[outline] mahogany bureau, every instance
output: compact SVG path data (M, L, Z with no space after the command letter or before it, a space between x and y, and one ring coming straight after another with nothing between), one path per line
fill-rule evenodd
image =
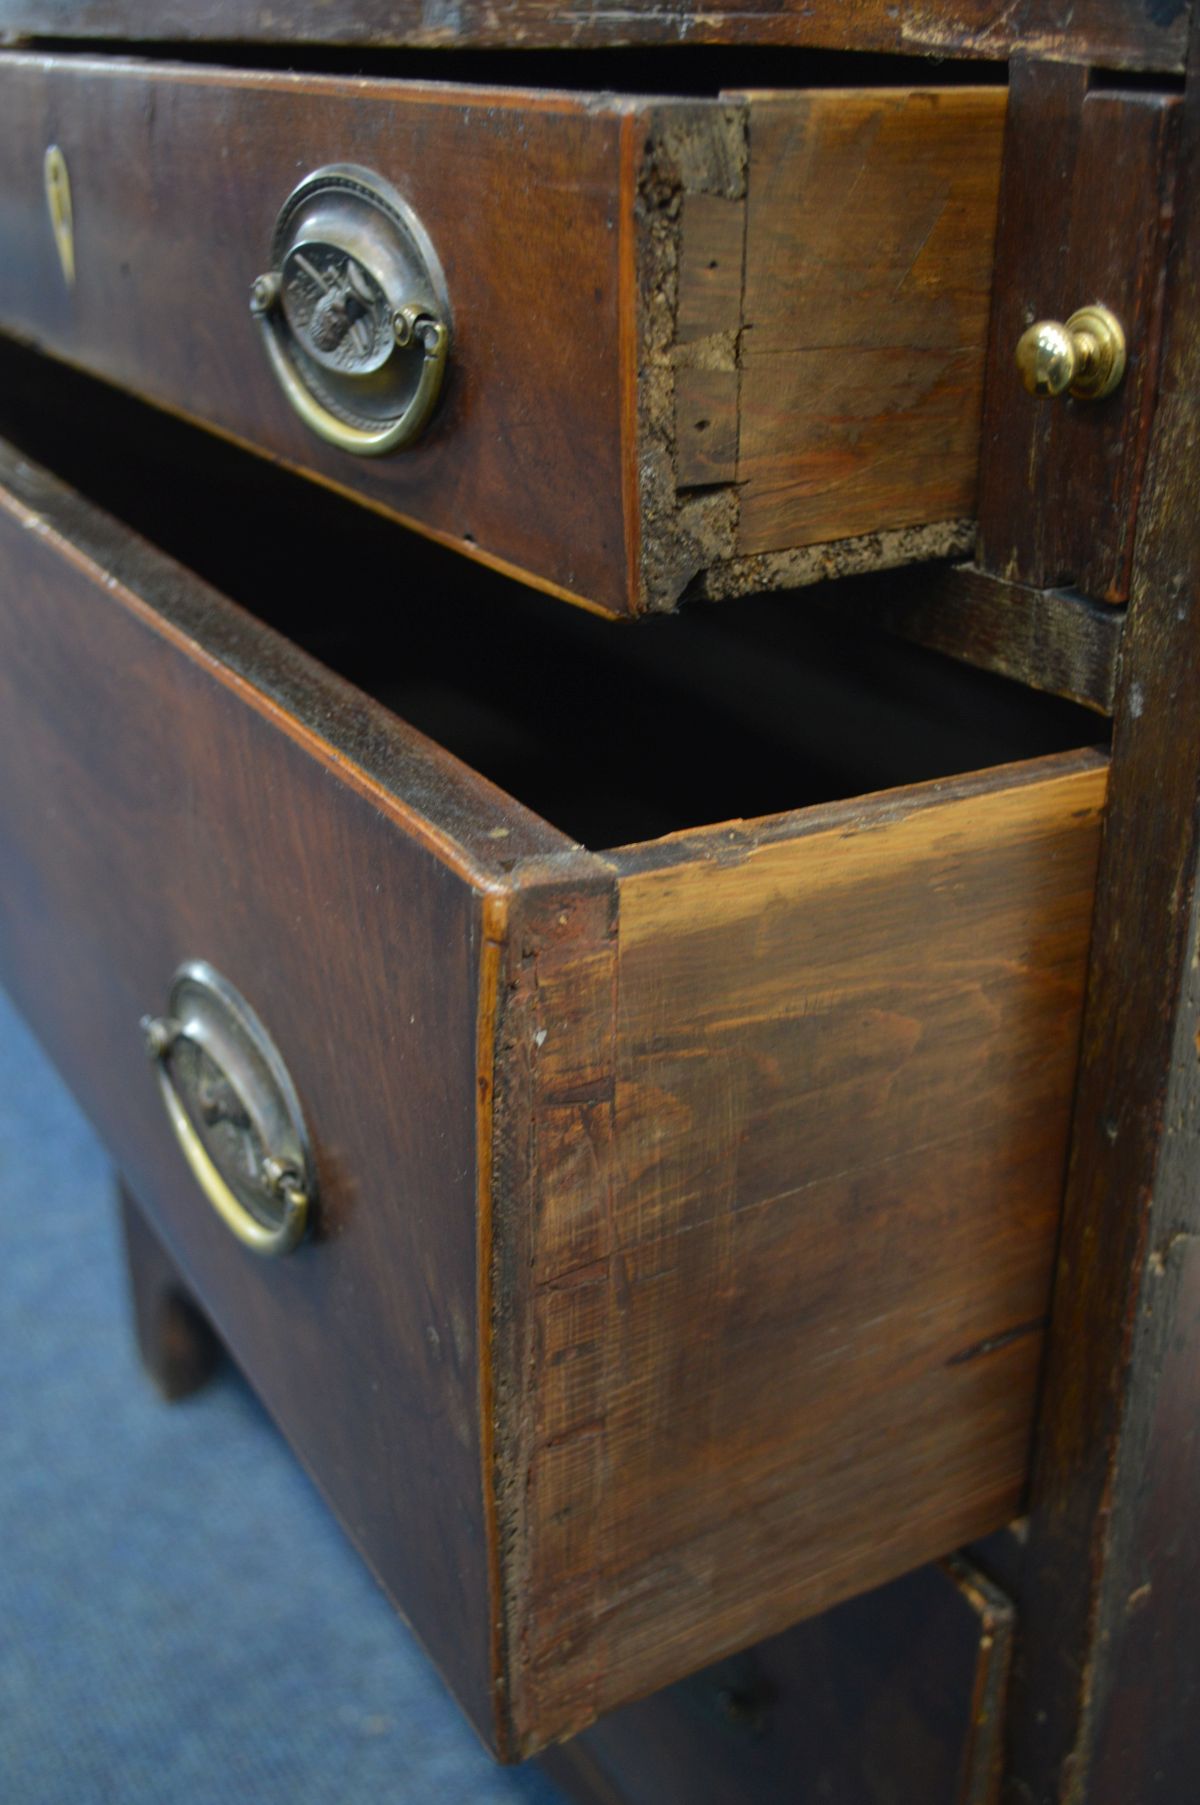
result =
M176 13L129 0L0 7L0 973L102 1133L120 1173L137 1327L148 1366L171 1396L202 1380L217 1336L231 1350L488 1745L504 1760L540 1754L580 1800L1187 1801L1200 1788L1196 1440L1194 853L1197 773L1197 129L1185 4L688 7L296 5L283 43L269 8L220 0Z

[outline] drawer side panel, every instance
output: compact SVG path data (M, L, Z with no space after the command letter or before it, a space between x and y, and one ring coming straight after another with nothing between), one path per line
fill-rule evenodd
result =
M750 107L751 148L741 388L742 426L738 466L741 501L737 550L744 557L974 514L984 370L1006 97L1003 88L976 89L753 96Z
M719 830L617 859L620 877L611 1070L571 1096L570 1158L547 1157L532 1218L529 1395L517 1446L526 1550L511 1685L519 1744L529 1748L1000 1525L1019 1509L1025 1480L1067 1142L1106 767L1084 752L761 824ZM586 1234L571 1232L583 1171L591 1203Z

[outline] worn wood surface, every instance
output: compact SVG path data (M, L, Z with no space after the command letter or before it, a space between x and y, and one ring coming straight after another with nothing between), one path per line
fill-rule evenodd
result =
M918 11L897 8L885 0L861 0L851 8L842 0L730 0L718 5L681 0L674 4L596 5L590 0L463 0L451 9L419 0L294 0L285 19L262 0L199 0L163 5L150 0L2 0L0 34L14 40L29 35L179 42L312 42L366 46L425 45L441 47L590 46L622 44L759 43L944 56L958 54L1002 58L1020 49L1079 62L1168 69L1181 68L1188 10L1185 0L1029 0L1016 6L997 0L932 0Z
M139 1355L147 1372L168 1402L183 1398L204 1386L220 1362L223 1349L192 1296L188 1285L123 1183L117 1184L133 1320Z
M991 576L972 565L950 565L891 572L857 585L826 586L814 592L816 599L843 617L899 636L1033 687L1070 699L1106 715L1112 714L1124 626L1124 612L1071 592L1035 589Z
M1169 283L1162 389L1138 529L1123 667L1115 718L1112 789L1102 854L1076 1113L1024 1578L1024 1632L1013 1740L1012 1797L1048 1805L1178 1805L1200 1789L1200 1545L1194 1528L1200 1481L1200 1200L1196 1180L1200 1125L1198 1081L1197 792L1200 785L1200 654L1197 420L1200 366L1200 59L1193 58L1186 98L1176 240Z
M490 1582L481 1466L477 1308L477 1027L487 950L482 898L502 881L501 853L561 846L560 838L172 565L4 451L0 524L0 972L101 1134L198 1300L485 1736L493 1738ZM139 1016L162 1008L174 968L194 956L207 958L250 999L287 1061L313 1135L320 1189L318 1238L284 1261L265 1262L238 1246L193 1184L173 1139L142 1045Z
M1174 202L1175 96L1088 89L1086 71L1017 63L1012 74L1004 179L996 251L997 288L991 326L981 461L977 562L992 573L1035 587L1069 586L1100 600L1123 601L1128 593L1130 560L1158 378L1162 293L1169 222ZM1014 351L1022 331L1037 318L1066 319L1078 306L1101 299L1127 330L1127 372L1118 390L1102 403L1028 396L1015 370Z
M797 1797L836 1801L836 1805L991 1805L1003 1727L1003 1702L1012 1632L1012 1610L1005 1597L964 1564L926 1567L697 1674L667 1691L610 1715L579 1737L540 1758L540 1764L580 1805L796 1805Z
M699 1653L731 1651L1007 1520L1022 1496L1062 1178L1105 761L1084 753L754 825L725 827L617 855L618 896L600 891L570 907L534 898L517 913L499 1042L526 1048L530 1064L499 1076L504 1118L536 1128L500 1139L497 1227L529 1292L502 1279L501 1368L530 1378L501 1404L497 1445L501 1542L522 1546L522 1564L508 1575L508 1687L517 1749L578 1728L631 1693L665 1683Z
M88 58L0 55L0 326L359 498L465 553L611 614L673 607L684 591L729 596L969 549L1004 91L998 87L793 94L696 102L106 62ZM416 445L387 458L358 459L311 436L280 394L247 306L248 282L265 267L276 212L302 172L351 156L394 181L422 218L444 266L454 316L450 376L434 422ZM41 166L47 143L58 143L72 176L76 281L65 285L48 219Z
M974 514L986 343L1006 95L1002 87L918 91L843 91L752 96L741 401L739 554L744 556Z

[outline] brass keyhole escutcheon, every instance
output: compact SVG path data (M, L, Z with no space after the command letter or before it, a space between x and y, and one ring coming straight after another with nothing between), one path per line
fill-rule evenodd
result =
M311 173L285 201L277 220L271 248L271 267L252 282L249 301L273 368L288 401L313 432L344 451L375 457L410 445L426 427L439 396L450 344L449 306L439 261L419 221L394 188L373 172L351 165L331 165Z
M1075 311L1064 323L1051 320L1038 321L1023 333L1016 347L1016 362L1023 384L1031 395L1047 398L1068 394L1078 400L1098 401L1113 393L1121 381L1126 367L1126 337L1120 322L1106 306L1096 303Z
M47 207L64 281L68 288L73 288L75 280L75 261L73 227L73 208L69 173L65 156L58 145L50 145L46 150L43 161L43 176Z

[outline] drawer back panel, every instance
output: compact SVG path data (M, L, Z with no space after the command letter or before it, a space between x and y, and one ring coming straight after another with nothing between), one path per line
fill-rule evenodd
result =
M702 1646L727 1653L1008 1522L1024 1498L1065 1165L1106 775L1104 759L1084 751L758 822L736 823L617 854L613 890L531 897L519 914L502 999L501 1044L545 1046L545 1057L496 1067L505 1116L531 1121L535 1160L505 1141L495 1179L501 1369L529 1376L501 1401L500 1522L527 1555L507 1600L509 1687L518 1745L529 1749L663 1683Z

